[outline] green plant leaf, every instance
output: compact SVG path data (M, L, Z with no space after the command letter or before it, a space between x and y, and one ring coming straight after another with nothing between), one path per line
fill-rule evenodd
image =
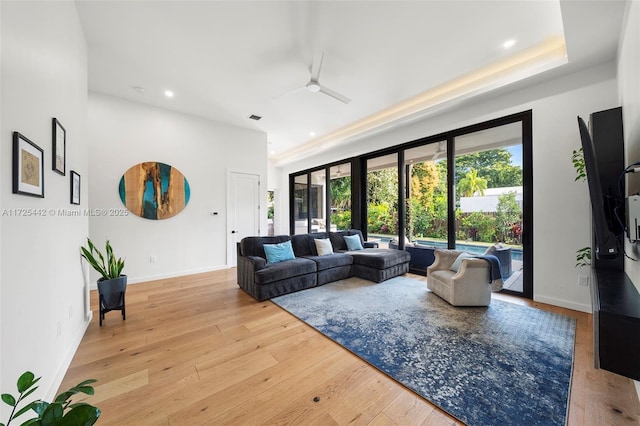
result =
M34 409L35 405L41 401L33 401L25 406L17 412L15 413L14 418L19 416L33 409Z
M60 394L55 398L54 402L62 403L75 394L77 392L72 392L71 389Z
M97 381L96 379L88 379L76 385L76 387L80 387L88 385L94 383L98 382Z
M94 388L90 386L79 386L74 388L75 389L79 392L89 395L94 395Z
M40 418L43 414L49 405L49 403L44 401L38 401L33 404L33 410L37 413Z
M4 401L7 405L14 406L16 405L16 402L15 397L14 397L10 394L2 394L1 396L3 403Z
M64 415L64 426L90 426L94 424L97 420L101 413L99 409L88 404L81 403L76 405Z
M17 387L19 392L22 393L24 392L36 383L40 378L36 379L34 374L29 371L24 372L19 378L17 382Z
M38 418L34 418L22 423L22 425L20 426L43 426L42 422Z
M64 414L64 410L62 404L54 402L54 403L49 404L42 414L41 417L42 422L46 425L62 425L62 419Z
M23 400L37 390L38 389L37 385L29 390L21 396L21 400Z

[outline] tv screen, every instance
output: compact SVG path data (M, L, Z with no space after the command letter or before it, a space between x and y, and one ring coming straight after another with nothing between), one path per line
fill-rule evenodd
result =
M605 201L601 186L598 167L593 142L588 129L582 118L578 116L578 123L585 164L585 168L591 201L595 239L595 254L598 259L613 259L617 257L618 253L618 246L616 237L613 231L609 228L605 207Z

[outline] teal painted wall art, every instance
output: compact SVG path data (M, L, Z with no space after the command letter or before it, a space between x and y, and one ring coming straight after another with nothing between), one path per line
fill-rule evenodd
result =
M190 187L188 181L179 170L167 164L158 162L144 162L133 166L124 173L119 184L119 193L122 201L129 211L136 215L147 219L158 220L170 218L181 212L189 202L190 194Z

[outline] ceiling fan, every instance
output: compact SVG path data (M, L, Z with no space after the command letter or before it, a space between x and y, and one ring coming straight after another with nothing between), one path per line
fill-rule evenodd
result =
M291 94L305 89L313 93L319 92L329 96L346 104L347 104L352 100L347 97L321 84L319 81L320 74L324 57L324 52L322 52L318 62L315 57L310 70L311 74L309 82L302 86L284 93L282 96Z

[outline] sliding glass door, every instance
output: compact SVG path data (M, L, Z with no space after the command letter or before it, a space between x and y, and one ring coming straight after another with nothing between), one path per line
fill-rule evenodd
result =
M447 140L443 140L404 150L405 184L405 206L405 235L408 242L447 248L448 236L447 151Z
M398 234L399 202L398 179L398 153L366 159L366 187L367 223L368 241L378 241L380 247L388 247L390 242L397 244Z
M501 263L506 292L533 298L532 253L532 217L533 207L532 184L532 111L525 111L386 149L291 175L291 233L354 228L361 229L369 240L377 241L380 247L402 248L420 246L455 248L476 253L483 253L493 246Z
M504 288L517 293L523 293L523 234L524 230L523 213L523 158L522 121L515 122L468 133L454 137L455 153L455 192L456 196L455 223L455 249L482 254L492 247L491 253L499 256L504 283Z

